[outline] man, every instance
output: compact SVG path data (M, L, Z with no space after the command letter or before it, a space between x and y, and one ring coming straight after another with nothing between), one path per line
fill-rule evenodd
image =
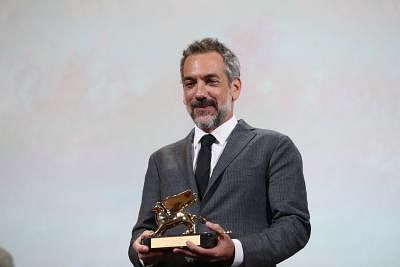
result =
M234 53L216 39L208 38L191 43L184 51L181 61L181 76L183 87L183 101L196 126L184 139L164 147L151 155L145 179L141 206L137 222L133 229L128 255L135 266L244 266L250 267L264 266L273 266L289 257L305 246L310 236L310 226L305 185L302 170L302 161L298 150L288 137L273 131L254 128L242 120L237 121L233 113L234 103L239 97L241 89L239 62ZM144 238L150 236L156 226L151 209L156 202L188 189L198 193L200 199L192 206L191 213L203 215L207 220L207 230L217 232L218 242L215 248L205 249L188 242L186 248L178 248L162 251L150 251L148 247L139 242ZM182 229L171 229L172 234L182 233ZM226 234L224 230L232 230L232 235Z

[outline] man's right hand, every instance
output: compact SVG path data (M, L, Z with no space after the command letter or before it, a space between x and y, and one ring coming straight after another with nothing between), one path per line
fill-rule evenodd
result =
M154 231L150 231L146 230L138 237L132 245L132 247L137 253L140 260L146 265L154 264L171 255L171 251L150 251L149 247L145 245L142 245L141 242L144 238L151 237Z

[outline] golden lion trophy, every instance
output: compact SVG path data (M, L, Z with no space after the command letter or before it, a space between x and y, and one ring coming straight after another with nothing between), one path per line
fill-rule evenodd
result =
M185 209L192 205L197 199L197 194L192 192L191 190L186 190L186 191L167 197L162 201L156 203L152 210L155 214L155 220L158 226L151 237L142 240L142 244L147 245L151 249L171 248L178 247L185 247L187 241L190 241L197 245L207 248L214 247L217 243L217 236L213 233L196 233L196 226L195 221L205 224L206 220L201 216L188 213ZM178 236L163 236L165 231L182 224L187 228L185 232Z

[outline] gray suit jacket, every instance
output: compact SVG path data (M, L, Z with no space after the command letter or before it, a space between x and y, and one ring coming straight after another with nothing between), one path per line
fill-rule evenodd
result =
M288 137L274 131L252 128L241 119L230 136L226 146L210 178L203 200L195 203L189 211L195 214L200 214L212 222L218 223L225 229L233 230L231 237L241 241L244 252L244 259L243 266L250 267L271 267L286 259L304 247L309 238L311 229L309 219L306 191L302 168L301 156L296 147ZM190 188L194 192L198 191L195 180L193 169L193 149L192 145L194 130L187 137L175 143L162 148L151 155L145 179L141 206L137 222L133 229L131 243L135 240L138 235L146 229L156 229L154 215L151 210L155 203L168 196L176 194ZM170 261L161 263L156 266L221 266L217 264L189 263L182 257L174 257ZM129 256L134 266L141 266L133 249L129 249ZM171 234L182 233L182 229L178 228L171 229Z

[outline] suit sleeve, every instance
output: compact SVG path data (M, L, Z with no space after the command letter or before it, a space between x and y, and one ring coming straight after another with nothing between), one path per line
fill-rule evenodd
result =
M242 242L244 253L244 260L243 265L247 267L268 266L276 264L288 258L304 247L309 239L311 231L309 216L305 183L303 175L302 162L301 155L290 139L286 136L281 136L270 158L266 179L269 204L269 210L272 219L269 227L259 233L246 236L238 239Z
M143 266L140 262L137 254L132 247L132 244L141 233L145 230L153 230L157 227L154 219L154 215L151 210L156 202L159 201L160 195L159 184L159 178L158 171L154 157L154 153L149 160L147 172L146 172L142 195L142 200L137 222L133 228L132 232L132 236L130 242L128 252L129 257L134 266Z

